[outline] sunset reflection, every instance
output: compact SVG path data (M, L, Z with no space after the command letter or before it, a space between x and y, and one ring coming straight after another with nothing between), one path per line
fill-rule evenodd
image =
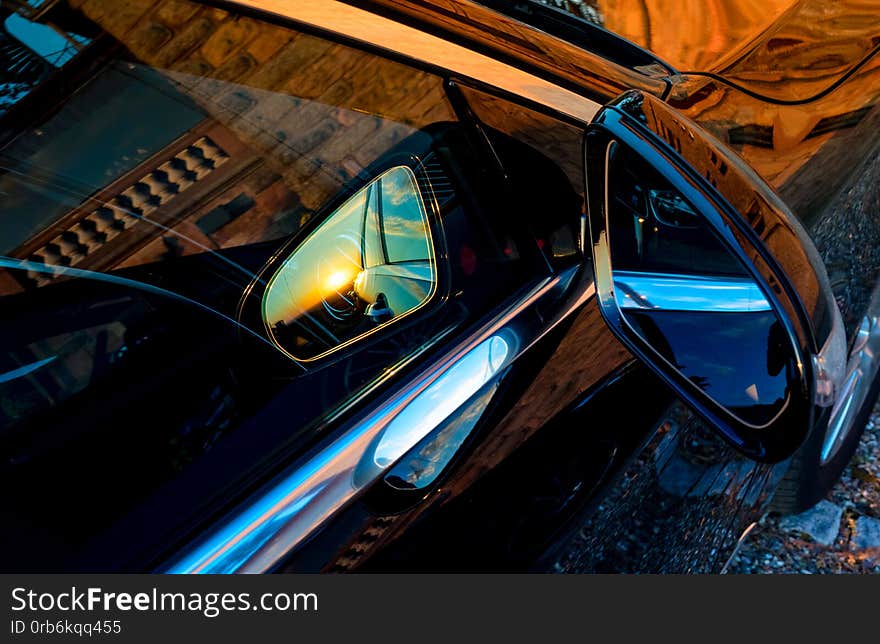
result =
M436 282L433 252L426 213L412 170L401 166L387 171L348 200L322 223L284 263L268 285L263 304L264 320L275 342L295 358L307 360L316 358L418 308L430 297Z

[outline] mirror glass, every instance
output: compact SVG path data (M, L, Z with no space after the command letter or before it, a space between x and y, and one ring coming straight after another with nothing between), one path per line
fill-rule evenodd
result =
M608 189L607 227L614 297L623 319L636 334L685 377L747 425L765 426L783 409L788 398L794 352L775 311L750 271L719 239L703 216L662 176L628 148L613 142L608 151L607 185Z
M370 333L414 311L429 300L436 288L436 265L428 217L412 170L403 165L387 171L363 188L327 217L285 261L268 284L263 301L263 319L273 341L297 360L313 360Z

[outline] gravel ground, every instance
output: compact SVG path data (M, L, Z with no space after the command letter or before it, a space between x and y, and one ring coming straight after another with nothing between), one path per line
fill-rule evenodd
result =
M871 416L855 456L838 483L826 498L806 513L793 517L766 516L753 529L729 565L727 572L735 574L766 573L814 574L819 573L863 573L880 574L880 404Z

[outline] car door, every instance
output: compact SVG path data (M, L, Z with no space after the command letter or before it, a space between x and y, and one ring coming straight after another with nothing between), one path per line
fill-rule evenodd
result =
M780 405L799 414L785 424L772 417L762 430L781 434L782 451L759 453L744 440L733 449L718 438L719 432L736 430L712 419L706 426L675 401L670 389L630 363L629 355L603 334L598 303L590 296L569 312L562 336L542 338L532 349L544 357L536 366L532 355L517 355L506 377L515 381L525 373L532 386L497 387L489 404L481 402L479 422L465 426L471 440L463 441L461 432L430 434L383 477L329 520L320 533L333 538L306 540L311 523L293 520L287 538L303 542L283 565L289 570L309 570L318 560L329 570L511 569L564 558L571 569L710 569L721 564L776 482L781 469L756 463L742 454L769 460L785 459L810 427L804 418L814 402L803 395L793 356L771 375L782 375L788 399ZM564 205L578 184L565 171L565 147L579 151L567 157L576 178L582 129L533 112L527 118L551 127L525 129L519 138L544 137L545 144L527 144L470 115L471 126L498 160L520 211L537 215L527 222L532 234L564 276L566 262L577 262L577 253L566 252L566 234L555 229L570 212L569 229L578 210L584 227L583 209ZM686 238L675 242L700 249L697 259L719 274L730 273L728 252L692 232L695 221L676 222L674 211L665 214L672 229L686 228ZM244 517L176 565L188 569L212 569L212 554L246 526ZM584 521L594 527L576 555L564 548L566 530L592 496L599 499L599 513ZM449 90L460 91L474 112L513 115L528 109L496 97L483 97L495 110L480 111L478 95L455 84ZM742 284L757 290L746 298L760 300L764 289L742 272L720 286L726 290ZM443 451L441 465L428 477L409 476L434 451ZM270 493L300 500L294 480L279 483ZM642 545L622 560L608 545L621 540ZM684 208L672 189L653 189L672 208ZM652 534L664 526L664 540L647 540L634 525L648 525ZM754 310L773 324L782 316L768 305ZM747 359L763 365L768 362L761 345ZM406 411L419 400L419 393L394 417L413 422ZM694 407L700 403L687 389L671 384ZM621 409L621 401L638 394L640 407ZM693 307L681 309L687 315L714 312ZM725 323L710 319L708 328L725 330ZM253 562L266 566L265 552L257 552ZM721 306L717 313L743 315L735 306L730 311ZM767 340L764 325L752 338ZM474 410L466 404L459 412L468 417ZM618 477L634 461L639 467ZM729 433L726 438L735 445L739 437ZM701 550L708 539L715 547ZM764 409L759 395L754 407ZM433 382L447 387L442 376ZM656 371L665 379L672 372Z
M831 334L829 322L833 309L827 307L827 292L819 275L790 270L798 258L810 257L811 248L772 198L768 198L764 186L723 153L720 162L713 159L720 174L739 181L749 189L743 194L755 196L757 211L745 208L735 200L735 191L728 192L708 173L709 188L696 179L702 194L688 193L684 182L694 180L695 168L702 167L690 154L692 149L669 143L677 157L648 136L643 138L644 145L637 146L635 167L642 161L645 177L656 171L661 175L660 187L646 191L654 222L677 235L673 245L686 252L696 247L703 247L702 257L697 257L698 269L704 262L724 259L689 281L686 290L699 292L721 288L724 292L744 293L733 298L733 304L706 295L704 303L695 308L681 308L683 299L676 291L680 285L667 273L651 272L651 292L645 292L645 271L636 271L641 282L632 282L632 275L609 275L610 262L596 259L612 253L600 243L592 248L599 292L598 309L613 332L646 365L705 419L710 427L739 451L708 450L723 454L720 467L711 468L696 478L684 493L687 498L695 489L697 498L720 496L726 500L712 505L721 509L721 522L717 525L723 542L739 535L735 529L737 509L748 506L750 511L767 492L769 483L776 474L776 468L758 467L735 454L745 454L753 459L771 462L783 460L792 454L810 430L816 415L814 407L828 406L820 390L828 376L821 368L825 354L816 339L827 340ZM291 518L284 523L285 535L281 541L289 545L296 544L298 555L284 563L283 559L288 553L275 541L273 523L277 514L259 514L260 504L254 505L258 514L247 512L229 517L227 521L173 563L171 570L207 571L242 565L244 569L263 570L281 564L295 568L302 564L307 569L325 556L325 567L339 566L343 568L362 565L377 550L388 550L403 533L404 537L418 533L417 523L431 520L424 518L454 504L446 502L470 486L488 469L499 467L506 456L513 454L513 449L526 445L538 429L550 428L565 406L553 407L560 400L554 398L540 421L521 428L522 415L510 415L516 405L502 395L495 417L490 411L497 400L494 395L482 400L477 420L463 427L456 421L456 430L449 433L432 424L433 420L448 421L447 408L437 416L427 415L432 422L418 424L418 430L404 432L405 440L399 442L389 428L400 429L393 420L400 418L412 422L407 411L423 407L422 395L437 396L448 386L444 373L457 374L456 367L464 368L482 359L494 363L491 356L503 354L513 360L509 373L514 380L524 371L533 382L537 381L526 357L535 353L508 353L509 341L481 335L482 340L462 348L458 362L424 374L427 380L414 380L415 390L395 393L403 397L386 400L394 411L391 417L366 416L361 419L365 424L349 426L351 440L363 436L362 431L373 437L366 452L346 453L341 472L343 482L337 486L339 471L322 469L313 471L320 483L314 493L332 490L330 497L339 499L336 493L357 495L347 507L333 506L334 512L320 504L309 509L311 488L302 489L298 482L303 470L291 471L292 478L282 478L262 491L261 502L280 510ZM512 213L522 212L522 206L532 206L534 199L522 186L527 186L529 177L511 171L509 163L505 165L503 147L518 147L502 137L488 135L479 120L471 119L456 97L456 83L447 83L447 91L469 135L474 151L485 169L500 175L501 183L492 183L486 174L481 174L481 183L497 189L498 196L514 194L523 200L509 200ZM553 237L556 213L571 212L570 205L537 210L542 216L533 218L513 216L522 231L531 234L553 274L573 286L579 281L567 282L575 276L565 270L566 262L577 262L579 250L583 253L587 224L580 216L580 237L564 234ZM724 363L730 356L714 362L700 356L701 346L715 346L710 342L699 342L713 332L725 331L724 325L735 319L739 321L730 328L749 327L736 338L752 342L750 350L744 351L742 364ZM677 336L692 341L688 351L688 360L683 363L679 359L682 355L668 330L646 331L652 325L645 323L640 332L635 329L635 314L622 312L635 310L640 299L646 299L652 311L643 314L658 328L657 319L670 311L685 320L684 328L676 321ZM374 466L381 463L393 469L396 461L392 458L377 455L387 448L386 439L396 446L390 453L403 461L427 461L440 475L427 477L427 486L421 487L413 482L422 480L419 474L400 475L396 470L381 478ZM485 438L502 436L500 454L482 463L482 472L472 466L470 478L462 478L463 486L457 487L449 482L455 481L457 469L450 470L445 480L442 472L447 466L456 468L468 463L468 448L497 447L498 443ZM593 489L604 481L617 452L617 445L593 451L600 463L588 471L599 476L575 482L570 490ZM628 95L602 113L588 134L623 136L623 131L609 127L611 114L625 112L626 102L636 102L638 96ZM590 196L589 229L601 241L604 232L607 245L607 230L602 229L602 216L592 214L602 212L602 199ZM528 348L553 352L559 346L547 336L557 328L557 317L545 313L541 316L553 322ZM243 532L260 535L256 545L247 544L245 560L228 554L226 544L240 542L238 536ZM649 464L665 472L679 449L674 449L671 455L657 443L653 443L656 457ZM491 385L501 392L502 375L493 373L488 376L484 374L475 381L479 387ZM461 394L452 398L460 411L474 412L467 402L474 400ZM774 224L772 241L782 245L767 248L770 237L760 238L762 229L768 222ZM595 173L608 165L601 163L587 164L588 185L600 174ZM635 294L628 305L614 300L616 290L627 290ZM544 195L551 197L569 194L568 188L556 190L557 183L550 182ZM327 522L320 525L320 536L337 535L327 541L313 537L317 519ZM637 117L623 126L636 130L649 120ZM660 486L667 492L682 489L659 476ZM552 370L547 370L541 385L553 390ZM566 238L580 240L580 248L566 252ZM365 468L376 478L371 478L361 470L361 459L366 455L373 463ZM678 415L669 410L659 416L666 420L653 428L670 427L669 414ZM588 392L581 390L565 401L578 409L578 396ZM749 234L740 219L744 217L759 230ZM473 541L469 539L452 552L460 556ZM605 384L616 378L606 368L601 379ZM445 455L438 461L426 457L436 449ZM707 140L689 130L688 135L700 145ZM692 219L699 220L705 230L695 233ZM508 184L512 174L523 180L520 186ZM536 302L530 296L518 303L525 308ZM546 533L530 541L546 545ZM507 432L499 431L496 423L507 421ZM392 560L413 562L411 558L392 555ZM430 508L433 512L411 511L413 507ZM712 323L703 314L720 314ZM569 102L564 111L570 119L573 113ZM584 291L580 291L582 296L573 301L585 305ZM419 551L436 556L425 544ZM354 486L351 490L348 472L353 470ZM507 491L514 489L528 493L528 489L501 486ZM655 304L668 300L675 303L672 307ZM687 434L698 434L689 421ZM612 526L625 531L625 520ZM687 530L685 521L677 521L677 528ZM461 525L458 518L448 522L447 526ZM543 180L540 161L535 174ZM467 185L475 176L463 178L461 185ZM692 313L700 313L700 322L695 324ZM521 435L505 445L511 433ZM607 195L601 184L595 194ZM563 503L561 515L572 508ZM557 311L578 310L579 306L569 309L564 306ZM673 442L681 447L681 433ZM534 390L527 389L519 393L535 394ZM519 465L529 472L528 465L521 461ZM719 481L728 481L719 488L714 484ZM566 336L569 342L575 342L576 336ZM646 104L654 106L648 97L644 97ZM655 131L654 135L662 139L664 134ZM561 297L556 303L566 302L565 295ZM567 314L561 320L572 323ZM503 358L497 364L508 367ZM444 442L449 435L455 437L448 443ZM471 396L486 392L478 389ZM662 286L655 288L659 276ZM713 367L712 373L705 371L707 366ZM462 463L455 462L460 452ZM316 467L323 463L308 461ZM673 296L656 297L671 292ZM684 513L691 520L696 515ZM625 145L634 146L631 138ZM341 452L331 452L337 458ZM449 534L454 528L439 534ZM360 486L370 484L369 490Z

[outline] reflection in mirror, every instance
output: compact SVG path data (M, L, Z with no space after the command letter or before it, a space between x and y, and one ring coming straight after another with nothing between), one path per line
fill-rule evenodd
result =
M404 165L387 171L367 185L336 210L293 251L270 281L263 299L263 320L274 341L291 356L300 360L315 359L412 312L429 300L436 288L436 267L428 218L413 172Z
M629 149L615 142L608 147L608 235L614 296L624 321L653 349L706 394L748 425L762 426L770 423L786 405L794 352L776 314L758 283L741 261L727 249L696 209L663 177Z

